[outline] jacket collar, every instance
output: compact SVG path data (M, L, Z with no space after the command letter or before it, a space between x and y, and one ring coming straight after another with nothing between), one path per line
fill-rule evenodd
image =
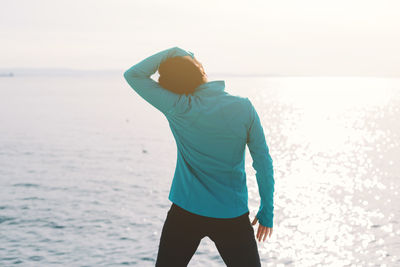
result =
M202 84L196 88L194 94L197 95L214 95L219 94L224 92L225 88L225 81L223 80L218 80L214 81L210 81Z

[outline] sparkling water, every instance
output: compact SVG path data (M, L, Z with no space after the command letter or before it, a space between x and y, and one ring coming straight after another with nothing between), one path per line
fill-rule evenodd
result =
M123 265L154 266L162 227L171 203L168 196L176 162L176 146L165 116L142 99L126 84L121 73L116 75L26 76L0 77L0 266L116 266ZM273 235L258 245L263 266L400 266L399 190L400 126L400 79L391 78L333 77L215 77L209 76L209 80L225 80L227 93L250 97L259 114L274 163L275 177L275 212ZM213 242L205 237L188 266L225 266ZM248 180L250 219L254 219L260 200L251 158L247 149L246 154L246 169Z

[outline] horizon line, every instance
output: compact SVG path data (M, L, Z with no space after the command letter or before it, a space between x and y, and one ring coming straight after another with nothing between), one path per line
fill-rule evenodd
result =
M48 74L65 74L92 73L105 72L112 73L121 72L121 76L124 72L124 69L117 69L113 68L105 69L83 69L67 67L9 67L11 68L0 67L0 77L11 73L15 75L17 72L23 72L19 74L47 74L43 72L49 71L53 72ZM382 75L358 74L336 74L332 73L318 74L290 74L290 72L284 73L245 73L223 72L210 72L207 76L217 76L221 75L241 77L306 77L310 76L317 77L367 77L373 77L396 78L400 78L400 74L398 75L392 75L388 74ZM158 74L156 72L154 75Z

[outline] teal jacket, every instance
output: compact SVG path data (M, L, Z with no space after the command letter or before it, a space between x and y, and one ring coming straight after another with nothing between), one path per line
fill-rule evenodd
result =
M163 88L150 77L158 70L160 63L169 57L184 56L190 55L194 59L194 54L178 47L173 47L157 53L143 60L125 71L124 76L129 85L145 100L163 113L168 121L177 145L177 159L175 171L169 195L169 200L186 210L199 215L216 218L234 218L248 212L248 192L246 183L245 162L245 149L247 144L253 160L252 166L256 171L256 177L259 189L261 203L257 215L260 224L269 227L273 227L273 202L274 184L272 159L269 153L260 119L254 107L248 98L231 95L225 91L225 82L221 80L206 82L196 88L193 94L176 94Z

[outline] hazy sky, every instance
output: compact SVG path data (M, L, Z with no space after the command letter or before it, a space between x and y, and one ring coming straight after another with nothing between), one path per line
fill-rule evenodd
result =
M126 69L144 58L169 47L178 46L193 52L209 73L280 74L400 75L400 1L396 0L300 0L263 0L231 1L208 0L196 1L158 0L78 0L0 0L0 68L27 67L62 67L82 69Z

